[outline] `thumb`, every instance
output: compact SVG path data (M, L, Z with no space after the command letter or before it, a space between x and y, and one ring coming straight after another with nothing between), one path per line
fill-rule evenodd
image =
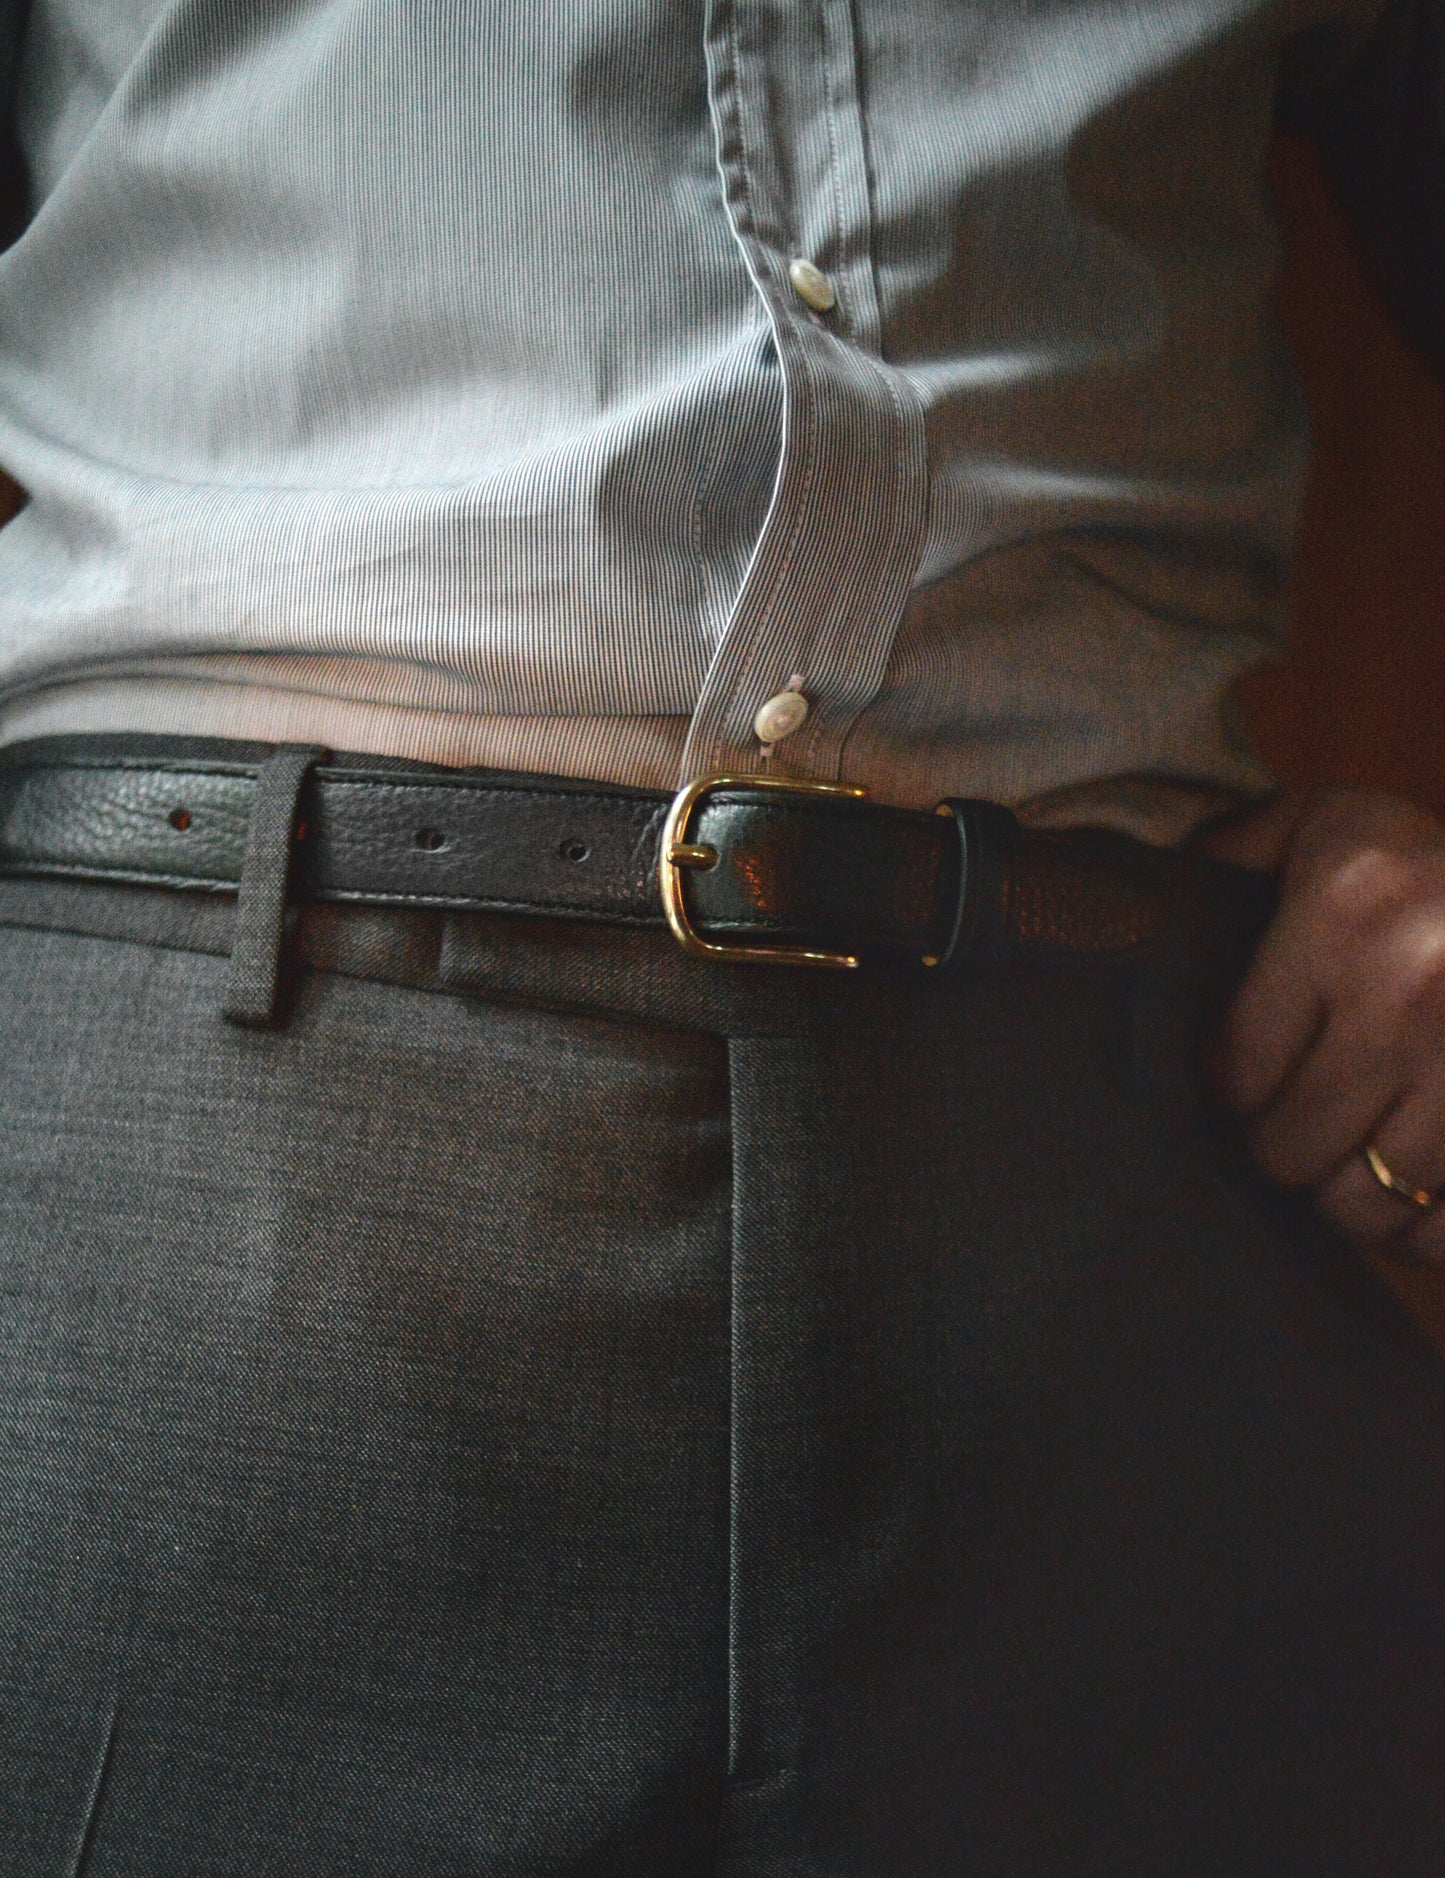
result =
M1210 858L1254 871L1274 873L1282 866L1293 835L1308 805L1306 797L1285 793L1264 799L1209 823L1195 835L1188 846Z

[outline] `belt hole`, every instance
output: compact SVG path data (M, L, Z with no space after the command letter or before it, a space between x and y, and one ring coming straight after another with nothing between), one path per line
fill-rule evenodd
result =
M172 827L179 832L187 832L191 826L192 819L190 811L183 807L178 807L170 811L167 819Z
M573 837L564 839L559 845L558 851L561 858L573 863L579 863L588 857L590 849L586 841Z
M426 852L437 852L447 846L447 839L443 831L427 828L417 832L414 838L414 846Z

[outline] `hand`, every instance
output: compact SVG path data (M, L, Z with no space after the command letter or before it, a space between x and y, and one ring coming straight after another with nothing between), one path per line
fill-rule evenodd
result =
M1209 1073L1220 1099L1247 1119L1254 1156L1266 1173L1287 1186L1310 1187L1323 1213L1352 1236L1422 1259L1445 1261L1445 1204L1427 1213L1384 1188L1372 1173L1364 1150L1371 1143L1393 1174L1420 1190L1445 1190L1445 825L1402 799L1370 792L1330 791L1275 800L1207 833L1197 845L1220 860L1281 874L1279 906L1224 1025Z

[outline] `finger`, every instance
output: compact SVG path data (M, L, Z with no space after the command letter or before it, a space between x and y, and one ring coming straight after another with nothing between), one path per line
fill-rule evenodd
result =
M1400 1241L1412 1256L1445 1257L1445 1210L1438 1206L1427 1210L1385 1185L1371 1169L1365 1149L1373 1145L1384 1167L1409 1189L1437 1194L1445 1190L1445 1083L1438 1078L1429 1086L1408 1095L1380 1121L1370 1136L1322 1182L1316 1196L1322 1211L1345 1231L1358 1238L1376 1242Z
M1438 892L1422 905L1393 909L1362 931L1341 937L1332 963L1315 965L1316 982L1325 982L1326 1019L1262 1112L1256 1111L1252 1135L1256 1154L1267 1171L1286 1184L1313 1183L1359 1144L1402 1090L1432 1085L1445 1052L1445 921Z
M1354 1156L1332 1178L1326 1190L1318 1197L1319 1211L1357 1243L1415 1262L1445 1265L1445 1205L1437 1203L1425 1211L1379 1187L1362 1154Z
M1316 968L1317 937L1312 917L1298 904L1284 904L1264 936L1226 1017L1213 1059L1214 1079L1220 1098L1243 1115L1256 1114L1275 1098L1324 1025L1326 1014L1325 975Z
M1377 803L1352 804L1348 842L1332 824L1340 816L1328 801L1299 839L1300 851L1291 864L1275 921L1266 934L1223 1029L1212 1069L1220 1098L1246 1114L1258 1113L1278 1096L1320 1028L1325 1009L1343 988L1352 998L1400 979L1417 989L1438 970L1445 947L1445 925L1439 914L1445 899L1445 854L1435 822L1385 797ZM1380 840L1361 847L1362 835L1377 821ZM1394 849L1409 833L1418 844L1408 852Z
M1361 1147L1412 1081L1416 1038L1403 1002L1387 990L1331 1009L1320 1031L1269 1106L1253 1118L1250 1131L1253 1151L1264 1170L1284 1185L1311 1185Z

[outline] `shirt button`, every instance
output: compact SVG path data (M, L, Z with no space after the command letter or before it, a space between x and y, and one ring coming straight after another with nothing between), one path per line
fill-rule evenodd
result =
M788 690L771 697L759 708L754 721L755 733L762 744L773 744L787 737L800 727L809 714L809 702L800 692Z
M788 278L796 294L812 309L820 314L830 312L836 304L836 295L831 281L816 265L804 258L795 258L788 265Z

